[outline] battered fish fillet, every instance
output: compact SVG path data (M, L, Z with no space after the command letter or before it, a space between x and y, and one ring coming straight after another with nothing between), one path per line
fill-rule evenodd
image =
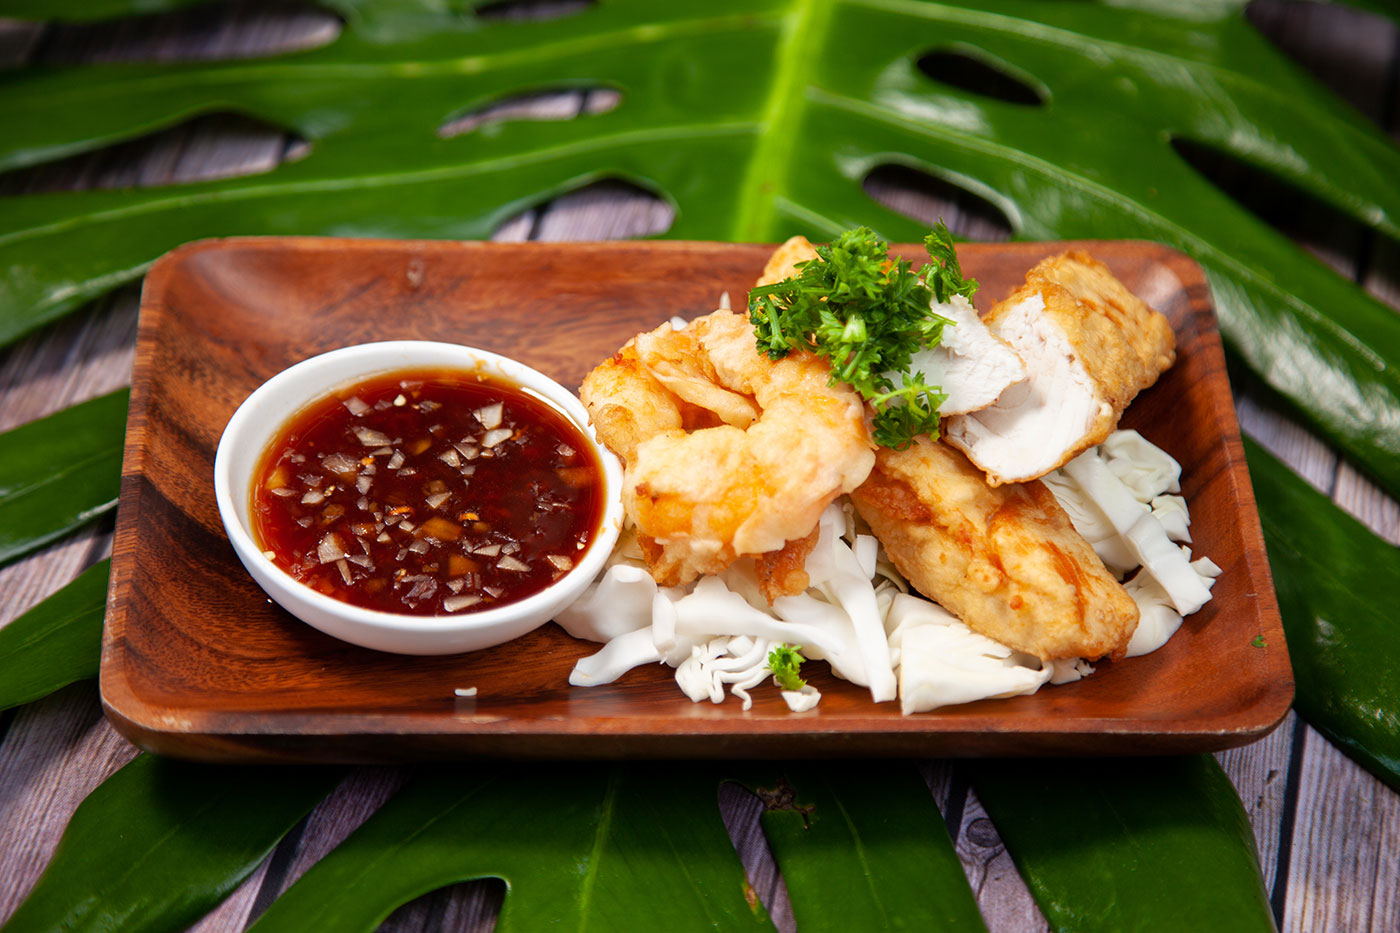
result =
M944 606L973 630L1020 651L1045 659L1122 657L1138 623L1139 608L1074 527L1049 490L1040 481L991 487L965 456L941 442L921 436L905 451L880 448L872 475L850 495L860 515L869 524L897 568L923 594Z
M1028 273L1026 283L983 318L994 333L1008 342L1031 372L1028 390L1010 393L995 405L945 422L944 439L965 452L985 473L992 484L1022 482L1045 475L1108 437L1128 403L1175 362L1175 338L1167 320L1136 297L1099 262L1083 252L1073 251L1043 260Z
M910 363L910 370L922 373L927 384L940 386L946 397L939 407L940 416L946 417L981 410L1003 399L1010 399L1028 383L1028 373L1025 365L1005 341L994 335L980 319L970 301L959 295L953 295L947 303L932 305L933 311L953 322L944 327L940 344L914 353ZM901 381L897 374L888 374L892 384L899 385Z

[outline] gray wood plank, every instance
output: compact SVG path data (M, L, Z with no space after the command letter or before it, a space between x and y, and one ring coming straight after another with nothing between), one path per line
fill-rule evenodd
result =
M250 915L269 873L269 869L276 857L275 853L265 858L245 881L219 905L188 929L187 933L241 933L251 922Z
M719 811L754 892L781 933L789 933L796 929L790 899L783 879L761 827L760 820L764 807L760 798L747 789L736 784L726 784L720 790L717 800Z
M601 181L559 197L538 212L535 227L530 238L541 241L578 241L620 239L649 236L664 233L674 221L674 208L653 195L621 181Z
M516 120L544 120L553 121L573 119L581 114L584 98L580 92L555 90L524 94L510 97L452 118L439 128L438 135L447 138L471 133L485 125L509 122Z
M1302 747L1294 750L1296 798L1290 836L1279 844L1289 863L1279 866L1284 890L1273 891L1284 930L1400 930L1396 891L1400 891L1400 858L1395 857L1399 798L1308 727ZM1333 6L1269 3L1252 4L1250 17L1282 47L1396 138L1400 140L1400 34L1394 24L1372 14ZM1294 426L1275 420L1260 439L1306 478L1387 540L1400 544L1400 507L1351 465L1341 460L1330 472L1318 441ZM1317 230L1296 231L1326 263L1357 281L1383 302L1400 308L1400 248L1373 233L1324 217ZM1242 423L1248 414L1257 428L1257 413L1246 403L1240 405ZM1330 243L1311 238L1330 235Z
M125 289L83 313L64 320L0 353L0 432L129 384L137 315L136 290ZM110 552L110 519L79 531L52 547L0 569L0 627L13 619Z
M1235 786L1251 822L1264 880L1272 893L1277 875L1275 867L1286 854L1281 851L1281 840L1285 831L1290 771L1296 715L1290 712L1281 725L1267 737L1251 745L1218 753L1216 758Z
M357 828L402 786L410 772L408 767L356 768L306 819L223 904L191 929L191 933L238 933L258 917L274 899L289 887L313 865Z
M190 933L238 933L251 924L272 901L300 877L308 868L341 842L398 790L407 768L365 768L356 770L329 795L225 901L190 928Z
M494 928L496 917L507 894L504 883L497 879L492 878L458 883L419 898L403 906L390 915L378 929L378 933L433 933L444 930L458 931L462 933L488 933Z
M41 24L0 18L0 70L18 67L30 58L34 49L41 39L45 27Z
M1257 398L1245 395L1236 397L1237 416L1242 430L1321 492L1330 493L1334 485L1338 460L1337 455L1304 427L1286 417Z
M1400 928L1400 797L1353 763L1311 728L1307 729L1293 848L1296 856L1289 879L1286 911L1282 928L1286 933L1331 930L1352 933L1392 933Z
M873 201L931 228L941 220L957 238L980 242L998 242L1010 239L1011 227L1006 218L992 205L933 176L901 166L881 166L871 172L863 182L863 188Z
M498 242L524 242L528 240L537 218L537 211L532 209L520 213L508 219L492 234L491 239Z
M1039 909L993 824L973 791L969 789L955 846L990 933L1032 933L1050 930L1049 924Z
M1359 519L1378 535L1394 544L1400 544L1400 505L1349 463L1344 461L1339 464L1333 496L1334 501Z
M1395 89L1400 79L1393 67L1398 32L1394 23L1377 14L1336 4L1289 2L1285 0L1257 0L1249 5L1248 17L1262 33L1313 75L1371 119L1393 132L1397 129L1392 121Z
M61 588L90 566L108 556L111 550L111 522L103 522L81 530L44 550L0 569L0 628L5 626L46 597Z
M16 908L46 865L69 817L84 796L137 751L107 726L96 701L96 686L92 682L74 686L15 712L0 746L0 853L0 920ZM129 384L138 308L137 289L130 286L0 353L0 431ZM152 139L5 178L4 191L44 190L165 184L268 170L283 156L287 138L239 119L214 117L158 134ZM110 521L79 532L52 548L0 570L0 626L110 552ZM225 20L195 40L170 32L116 31L92 27L83 35L98 51L72 53L79 59L163 58L196 57L229 57L247 53ZM34 53L46 31L36 26L4 29L8 41L6 55ZM308 18L298 12L295 25L300 42L314 30ZM73 49L59 41L57 59ZM224 910L237 914L237 897ZM323 27L328 14L314 15ZM286 34L285 23L275 33Z
M0 353L0 431L4 431L129 384L137 321L138 302L136 289L127 288L85 310L33 335Z

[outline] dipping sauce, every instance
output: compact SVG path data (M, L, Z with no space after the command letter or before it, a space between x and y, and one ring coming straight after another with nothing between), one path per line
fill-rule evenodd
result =
M523 389L471 371L411 370L375 376L305 408L286 425L264 454L251 495L253 534L266 555L293 578L327 595L364 608L403 614L443 615L482 610L526 598L551 584L574 566L599 528L604 510L602 468L581 430L549 403Z

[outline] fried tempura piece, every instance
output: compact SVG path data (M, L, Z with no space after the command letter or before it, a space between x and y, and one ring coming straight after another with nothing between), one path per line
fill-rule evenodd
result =
M585 377L580 395L604 444L624 459L624 504L654 578L662 585L678 585L723 570L740 557L769 554L809 535L826 505L864 480L875 460L859 396L846 385L828 386L829 366L815 355L795 351L777 362L759 353L746 315L718 310L677 331L666 325L636 338ZM800 581L790 564L800 550L774 561L774 592L783 593Z
M683 422L678 399L648 374L638 355L634 341L630 341L610 359L596 367L584 378L579 395L602 442L626 463L633 458L640 442L656 434L681 429Z
M796 275L798 271L795 266L799 263L818 259L815 247L803 236L794 236L779 246L770 257L761 276L754 286L758 287L783 281Z
M946 420L944 437L985 471L991 484L1022 482L1042 476L1105 439L1116 428L1120 415L1137 393L1153 384L1175 359L1174 335L1167 320L1129 292L1104 265L1083 252L1074 251L1045 259L1028 273L1026 283L983 318L994 333L1008 342L1031 372L1028 389L1012 393L987 409Z
M790 540L781 549L762 554L755 558L754 565L760 591L771 605L777 597L795 595L805 591L810 584L810 577L805 568L806 560L818 542L820 527L814 527L808 537Z
M1140 617L1135 601L1108 571L1045 486L1038 481L992 487L964 455L941 442L921 436L905 451L880 448L872 475L850 496L858 511L882 543L888 556L914 587L955 614L974 631L1041 659L1120 657L1125 651Z

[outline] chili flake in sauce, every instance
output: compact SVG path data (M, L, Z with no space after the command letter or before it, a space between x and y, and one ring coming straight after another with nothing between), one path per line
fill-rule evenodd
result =
M265 453L252 494L253 534L269 558L292 577L325 594L357 606L395 613L434 615L479 610L524 599L548 586L574 566L598 529L604 509L601 466L579 428L547 402L516 387L470 372L414 369L374 377L308 407L290 421Z

